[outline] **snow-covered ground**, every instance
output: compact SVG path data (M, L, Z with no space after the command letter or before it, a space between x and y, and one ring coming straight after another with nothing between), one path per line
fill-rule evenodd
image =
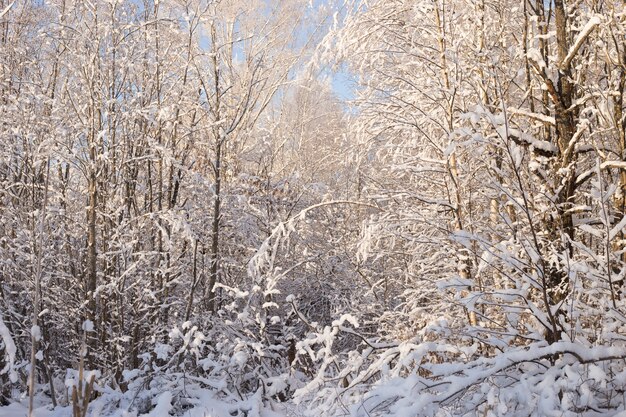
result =
M108 393L90 402L87 417L169 417L173 415L179 415L187 417L218 417L241 416L246 415L250 417L291 417L297 415L285 404L277 404L263 405L254 396L236 406L216 399L206 390L204 396L200 395L188 404L189 408L183 411L179 409L175 410L172 404L173 396L172 392L166 391L153 398L150 411L140 414L132 403L132 399L119 393ZM36 401L34 417L73 417L71 406L58 406L54 409L47 399L39 397ZM18 401L6 406L0 407L0 417L28 417L28 398ZM141 397L141 395L134 396L135 399Z
M0 407L0 417L28 417L28 405L26 401L23 403L13 403L7 406ZM34 414L35 417L54 417L71 416L71 410L69 407L52 410L48 407L44 406L35 407Z

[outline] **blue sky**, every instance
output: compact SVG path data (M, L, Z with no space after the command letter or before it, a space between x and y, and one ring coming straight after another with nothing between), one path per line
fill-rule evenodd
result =
M340 68L333 70L329 68L321 72L320 76L329 79L333 90L339 99L343 101L348 101L355 98L355 84L354 77L344 68L340 67ZM331 4L331 0L312 0L311 4L313 8L326 7L334 8ZM202 49L209 50L209 39L205 36L200 36L200 45ZM237 51L237 47L235 47L235 51Z
M341 100L351 100L355 98L354 87L354 77L343 69L341 69L331 74L330 73L331 83L332 87L334 91Z

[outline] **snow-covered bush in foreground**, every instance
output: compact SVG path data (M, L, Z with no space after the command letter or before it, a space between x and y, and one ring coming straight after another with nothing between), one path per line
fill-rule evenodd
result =
M392 347L368 346L361 352L353 352L347 365L340 371L320 375L295 394L295 400L303 404L307 411L305 415L388 416L400 417L409 416L575 416L613 415L624 409L624 392L626 388L626 347L587 346L580 342L535 343L522 347L512 347L491 357L481 355L481 346L477 344L462 346L435 341L420 341L420 337L413 341L404 342ZM426 338L433 327L419 335ZM445 329L437 328L438 335ZM319 350L325 351L328 343Z

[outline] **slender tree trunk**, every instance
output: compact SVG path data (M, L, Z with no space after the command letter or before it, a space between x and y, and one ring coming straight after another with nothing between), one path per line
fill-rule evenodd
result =
M88 196L89 194L87 213L87 284L86 288L87 308L87 319L95 323L96 309L96 303L95 294L97 286L97 230L96 226L97 210L97 178L94 166L89 171L88 186ZM90 145L90 159L92 164L95 164L96 153L95 150L95 144ZM90 343L88 343L90 348L94 347L92 338L88 337Z
M221 89L220 71L218 63L217 36L214 23L211 27L211 32L213 48L213 56L214 86L215 102L213 111L215 120L218 126L213 129L215 140L215 149L213 165L215 184L212 219L211 256L211 260L208 291L209 291L207 307L209 311L214 312L216 307L215 297L216 299L215 286L218 281L220 248L219 244L220 240L221 196L222 180L222 149L225 139L222 134L223 128L218 125L221 119Z
M36 256L35 277L34 275L35 289L33 304L33 312L31 336L31 365L29 383L29 417L33 417L34 405L34 395L37 365L36 367L38 345L41 332L39 329L39 316L41 297L41 290L43 247L44 224L46 219L48 196L50 165L49 158L46 162L46 174L43 205L37 227L33 222L33 249Z
M208 288L209 292L208 309L213 312L215 309L215 283L216 285L219 269L219 246L220 228L221 206L221 185L222 179L221 177L222 171L221 167L222 147L221 139L216 144L214 168L215 174L215 191L212 221L211 257L209 284Z
M564 169L571 171L570 165L573 161L575 154L568 149L571 140L576 130L574 109L570 109L573 102L574 88L571 78L571 65L566 65L565 60L569 50L567 27L567 16L563 0L554 0L557 47L557 57L559 65L558 78L558 99L555 105L555 114L557 137L557 143L560 155L560 163L558 169ZM561 227L571 240L574 236L574 231L572 214L569 210L571 203L570 199L573 195L575 186L575 172L566 174L565 183L560 194L558 207L561 223Z

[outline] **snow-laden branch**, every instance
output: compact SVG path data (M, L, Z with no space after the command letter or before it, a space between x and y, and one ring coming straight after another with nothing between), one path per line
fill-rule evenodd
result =
M570 48L567 55L563 61L560 65L560 69L565 69L569 67L572 61L580 48L588 37L598 25L602 22L602 18L598 15L592 17L583 28L576 39L574 43Z
M559 342L543 347L532 347L528 349L520 349L505 353L489 359L481 358L468 364L460 375L456 374L448 377L449 388L438 396L436 402L443 404L454 398L469 387L488 378L493 375L513 366L527 362L532 362L551 357L571 355L581 364L615 360L622 360L626 358L626 349L622 347L606 347L602 346L592 347L587 347L577 343L567 342Z
M606 161L600 164L600 169L603 170L611 168L616 168L622 170L626 170L626 161L609 160L611 161ZM584 172L577 176L576 181L577 186L583 183L590 178L593 174L597 172L597 168L593 168Z
M539 154L545 156L553 156L557 154L558 150L555 145L547 141L537 139L533 136L517 129L511 128L506 129L503 125L497 129L501 137L507 137L513 140L518 145L522 145L531 146Z
M248 264L248 275L257 279L261 274L261 268L266 267L273 268L273 261L276 255L277 243L290 232L295 230L295 224L299 221L304 220L309 212L322 207L333 205L354 205L372 208L378 210L382 210L377 206L369 203L347 200L334 200L323 202L306 207L290 219L284 222L280 222L272 231L270 235L266 238ZM276 242L271 246L272 241Z
M538 381L549 380L549 373L561 374L563 369L571 369L577 366L626 359L626 347L587 346L572 342L559 342L549 345L538 344L511 350L490 358L481 357L468 362L460 361L455 363L431 361L441 355L453 353L457 350L453 346L437 344L431 341L419 344L409 343L388 350L384 353L366 369L362 370L350 386L339 394L344 402L350 402L350 397L363 381L374 373L382 374L379 381L372 387L367 387L367 394L353 407L366 410L365 414L358 413L354 415L391 415L395 416L414 415L444 415L437 412L442 408L459 407L459 402L469 409L474 409L483 403L485 396L476 393L488 393L495 386L494 381L506 374L513 380L525 371L525 378ZM403 377L404 369L413 367L417 363L419 370ZM534 371L523 368L524 364L536 364ZM457 408L454 413L445 415L461 415ZM332 396L331 391L325 391L326 395ZM538 391L526 395L539 395Z
M508 108L508 110L511 114L516 115L524 116L533 119L555 126L556 122L554 117L538 113L530 112L522 109L514 108Z

